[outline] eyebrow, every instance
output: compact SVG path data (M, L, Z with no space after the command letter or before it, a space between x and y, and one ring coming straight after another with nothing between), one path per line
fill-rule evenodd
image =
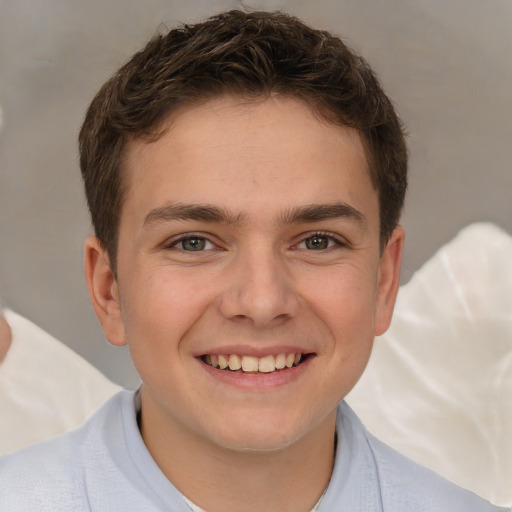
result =
M358 210L352 206L342 202L331 204L313 204L290 209L282 214L279 220L281 224L311 223L328 220L341 219L345 219L360 224L363 228L367 224L365 216Z
M240 224L243 220L242 214L234 215L226 210L213 205L203 204L189 204L175 203L156 208L150 211L144 219L143 226L146 227L151 224L164 221L183 220L193 220L211 223L234 224Z
M194 220L209 223L216 223L232 225L239 225L245 223L246 217L244 213L234 214L227 210L213 205L205 204L189 204L176 203L166 205L153 209L144 217L143 227L160 222L179 220ZM304 223L311 223L335 219L345 219L360 224L362 228L366 226L366 218L359 210L343 202L329 204L314 204L296 207L283 212L277 219L278 224L285 225Z

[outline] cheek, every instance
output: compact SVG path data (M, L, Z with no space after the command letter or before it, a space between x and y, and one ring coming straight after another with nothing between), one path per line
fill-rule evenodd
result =
M346 335L350 333L355 336L373 333L373 327L376 301L377 279L377 273L372 269L353 268L339 273L332 272L328 279L313 279L309 286L308 302L315 312L326 324L337 338L341 336L346 339ZM317 285L322 282L322 286Z
M151 344L153 348L169 349L170 347L179 348L181 339L200 317L211 300L211 294L206 286L200 286L196 279L177 276L169 272L162 271L155 274L144 281L134 282L126 296L127 300L122 302L126 333L128 344L134 348Z
M326 372L327 386L337 398L345 396L355 384L362 374L370 356L374 338L374 328L376 273L371 271L363 272L346 273L325 283L322 293L317 290L316 299L309 303L314 303L315 314L323 323L328 330L331 342L325 346L325 368L331 368L333 373ZM333 380L327 378L334 376Z
M322 311L317 313L328 327L332 337L332 344L328 349L328 357L334 368L336 377L328 384L336 395L340 393L342 398L349 392L359 379L365 368L370 357L374 339L375 311L375 294L376 286L373 280L368 278L351 280L347 279L329 287L329 292L323 304Z

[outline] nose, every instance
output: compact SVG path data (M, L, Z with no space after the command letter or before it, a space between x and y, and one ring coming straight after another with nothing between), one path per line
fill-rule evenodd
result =
M229 320L243 322L249 322L259 328L273 327L285 322L297 315L300 307L300 301L284 257L270 249L255 251L247 254L239 253L229 269L224 292L220 298L220 310L222 315Z

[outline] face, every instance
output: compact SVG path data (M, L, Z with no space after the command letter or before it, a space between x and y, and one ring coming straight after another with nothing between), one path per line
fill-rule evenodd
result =
M87 275L93 301L108 339L116 345L127 343L142 381L142 414L151 414L153 423L181 429L218 446L238 450L273 450L291 445L327 424L334 425L336 405L356 383L368 360L374 337L388 327L398 282L402 234L398 229L382 254L379 249L379 214L377 194L370 181L363 143L355 130L325 123L298 100L275 97L259 103L245 103L225 97L174 114L163 137L156 142L130 141L125 166L127 188L120 223L117 282L109 273L99 246L89 240L87 252Z

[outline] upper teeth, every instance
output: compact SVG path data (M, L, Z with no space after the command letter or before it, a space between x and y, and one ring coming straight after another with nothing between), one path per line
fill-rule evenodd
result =
M290 368L300 362L302 357L302 353L283 353L275 355L269 355L259 358L251 356L240 356L235 354L225 355L217 355L213 354L204 356L203 360L208 364L217 368L224 369L228 368L233 371L241 370L245 372L253 372L270 373L274 371L286 368Z

